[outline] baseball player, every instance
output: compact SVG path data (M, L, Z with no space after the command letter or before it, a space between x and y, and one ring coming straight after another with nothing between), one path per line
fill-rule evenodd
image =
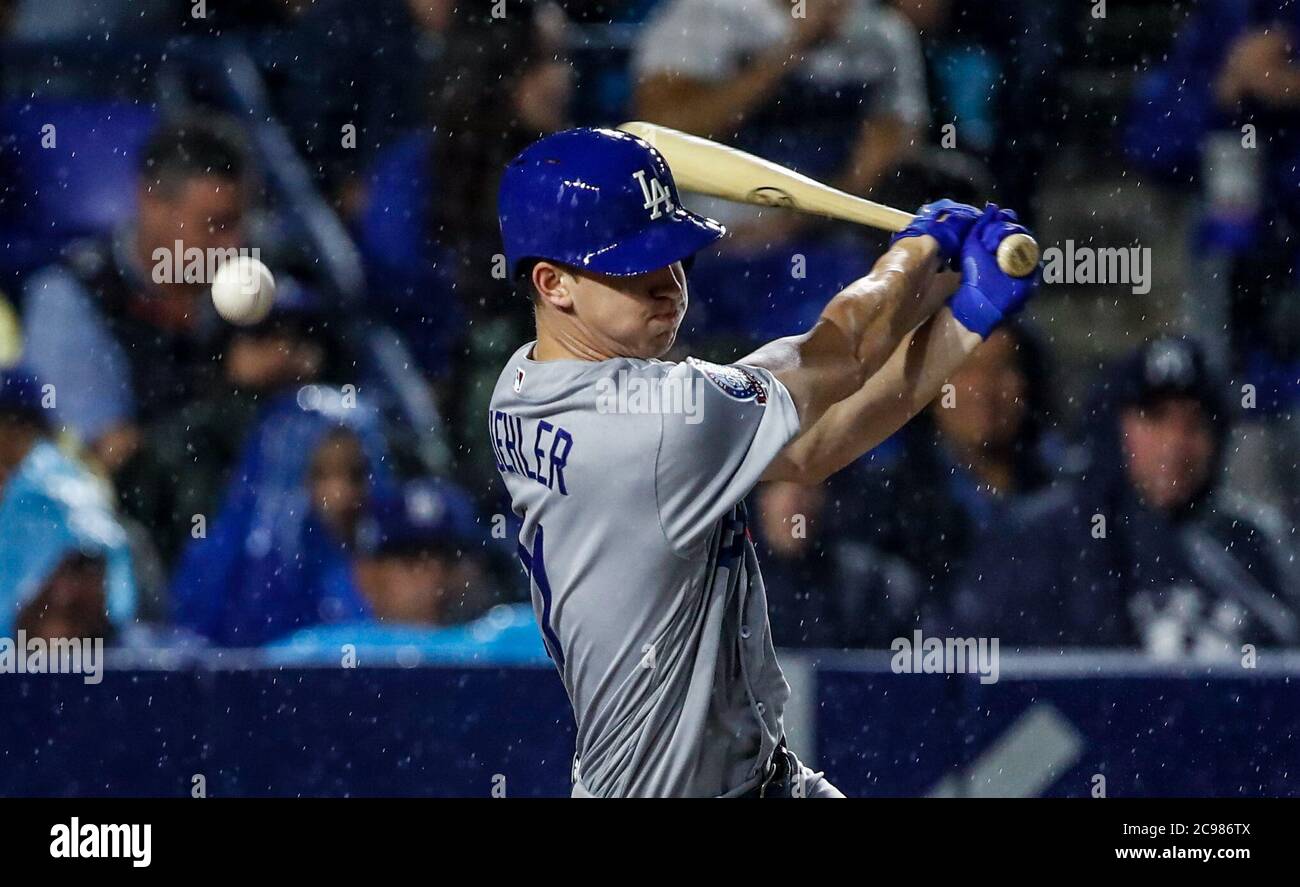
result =
M500 189L499 213L507 263L534 305L537 337L514 352L495 387L489 410L489 437L521 528L518 547L545 645L561 675L578 723L572 796L843 797L827 779L807 768L785 747L781 714L790 693L771 643L764 588L742 501L760 480L819 483L893 433L936 396L945 380L1002 319L1022 307L1035 281L1008 277L996 265L999 239L1022 229L1011 212L941 201L924 207L867 274L832 297L811 330L767 344L736 364L660 360L672 345L689 303L684 262L725 234L722 225L682 208L671 173L660 153L636 136L606 129L575 129L547 136L509 163Z

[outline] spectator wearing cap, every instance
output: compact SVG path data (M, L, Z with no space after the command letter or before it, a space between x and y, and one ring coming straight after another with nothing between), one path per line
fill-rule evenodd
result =
M473 501L467 493L449 482L423 479L408 482L400 490L374 497L370 518L363 522L358 567L359 584L375 619L380 622L422 625L441 625L463 622L474 604L483 581L481 554L482 535Z
M195 516L215 514L223 488L259 411L283 392L320 382L334 344L326 331L324 306L318 294L289 277L280 281L270 315L258 325L232 328L220 358L220 378L189 402L146 426L139 454L118 472L117 487L125 513L144 527L155 544L164 569L170 570L190 534Z
M17 630L42 638L95 637L112 639L135 618L136 590L126 534L114 516L107 491L91 473L64 455L49 439L49 412L43 405L46 394L33 374L23 370L0 371L0 637L14 637Z
M498 605L472 620L466 617L482 612L485 600L482 546L485 538L471 496L454 485L443 480L417 479L373 499L371 517L363 523L357 569L358 582L369 609L367 615L352 622L310 627L272 644L275 660L288 661L317 658L336 659L345 647L357 650L362 657L415 656L435 661L542 661L547 657L530 604Z
M214 123L186 121L161 126L150 138L139 159L134 220L109 237L72 244L61 262L35 273L25 283L23 300L24 358L46 383L56 387L60 420L78 437L113 475L140 449L142 425L187 402L212 379L222 328L209 299L206 274L190 280L193 255L212 256L229 255L242 246L247 193L245 152L237 135Z
M1261 507L1251 508L1221 487L1222 457L1230 419L1222 382L1209 371L1202 347L1185 338L1163 337L1146 342L1103 383L1088 413L1090 466L1080 478L1034 497L982 537L962 576L954 632L991 635L1020 647L1137 647L1161 659L1235 657L1244 647L1293 646L1300 642L1300 623L1293 543L1279 516Z

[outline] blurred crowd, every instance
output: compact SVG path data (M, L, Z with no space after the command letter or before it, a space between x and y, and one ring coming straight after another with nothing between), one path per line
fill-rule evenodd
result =
M406 645L491 657L545 658L514 554L515 529L484 434L487 397L507 356L531 335L531 311L502 273L494 197L503 163L536 137L570 126L646 119L737 145L858 194L909 209L936 198L1000 202L1064 242L1081 208L1059 198L1072 181L1062 156L1115 181L1119 202L1144 189L1160 193L1155 262L1182 270L1148 294L1047 284L1027 318L994 333L928 410L890 440L819 488L769 483L752 493L773 629L779 647L880 648L911 634L1000 637L1005 648L1125 648L1164 658L1240 656L1243 647L1300 646L1300 583L1295 556L1300 474L1300 328L1293 228L1300 220L1300 7L1286 0L1209 0L1172 13L1164 3L1113 4L1110 21L1081 4L1011 0L803 0L801 17L788 0L638 0L624 3L503 1L504 16L444 0L292 0L209 3L202 18L163 0L0 0L0 33L8 44L62 56L57 97L0 96L0 635L105 635L122 645L212 645L337 653L341 644ZM884 235L789 213L695 199L691 207L726 222L732 234L691 268L692 309L673 355L735 360L761 341L806 329L834 290L867 272ZM203 82L184 101L95 96L95 78L77 84L75 47L89 40L243 52L268 96L269 115L240 114ZM280 281L269 317L239 328L217 319L202 276L158 275L159 258L180 243L203 251L259 247ZM299 250L275 186L282 163L266 124L283 132L317 208L345 230L364 274L348 293ZM432 406L433 432L400 410L367 361L375 342L399 343L401 365ZM110 91L153 94L155 72L140 64ZM59 151L88 163L34 161L51 119Z

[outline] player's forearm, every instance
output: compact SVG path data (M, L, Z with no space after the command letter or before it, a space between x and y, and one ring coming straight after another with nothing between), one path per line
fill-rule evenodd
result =
M962 326L946 306L907 336L881 368L858 391L830 407L818 421L788 445L764 475L764 480L786 480L804 483L818 483L853 462L893 434L929 404L940 392L944 384L984 339Z
M836 327L852 347L852 354L843 356L857 365L860 375L859 384L878 370L906 335L935 313L946 297L931 284L939 263L938 244L931 237L914 237L899 240L877 261L870 274L850 284L829 302L821 315L821 320Z
M923 236L900 239L879 259L869 275L849 285L828 303L817 323L808 333L771 342L739 362L768 369L785 385L795 403L803 428L811 427L831 405L853 394L890 356L904 337L936 310L944 299L930 283L938 263L938 248L933 238Z

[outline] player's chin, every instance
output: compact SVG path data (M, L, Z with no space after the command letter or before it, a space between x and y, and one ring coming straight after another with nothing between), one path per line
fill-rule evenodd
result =
M652 318L646 329L646 339L647 349L654 352L653 357L660 357L670 349L675 341L680 324L680 317L676 315L666 316L662 315Z

